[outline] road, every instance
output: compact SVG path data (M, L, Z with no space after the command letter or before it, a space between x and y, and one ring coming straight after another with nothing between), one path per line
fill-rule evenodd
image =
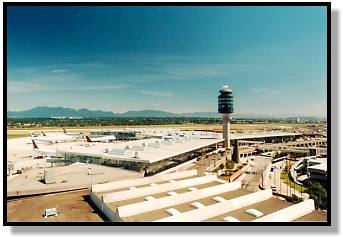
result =
M254 156L252 157L253 161L251 162L252 166L252 167L244 177L241 181L242 183L242 188L255 192L260 190L259 186L260 184L264 186L265 187L270 187L269 180L266 174L270 168L271 164L270 159L260 156ZM262 179L263 177L263 181L262 183Z

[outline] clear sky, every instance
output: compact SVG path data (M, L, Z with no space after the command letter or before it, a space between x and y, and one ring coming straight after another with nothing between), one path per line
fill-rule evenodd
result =
M115 112L123 112L130 110L153 109L176 112L199 112L216 111L218 91L222 85L228 84L233 90L235 98L235 113L244 114L294 116L326 116L326 106L327 58L326 7L9 7L8 16L8 110L23 110L38 106L57 106L107 110Z

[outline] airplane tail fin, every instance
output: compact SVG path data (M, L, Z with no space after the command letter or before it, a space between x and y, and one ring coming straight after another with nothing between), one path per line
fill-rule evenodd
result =
M43 132L45 131L42 131L43 136L45 136L47 135Z
M67 134L67 132L65 128L63 128L64 135L65 134Z
M80 132L80 135L81 139L84 139L85 137L84 133Z
M88 137L90 136L86 136L87 143L88 142L92 142L92 140Z
M35 149L39 149L34 140L32 140L33 148Z

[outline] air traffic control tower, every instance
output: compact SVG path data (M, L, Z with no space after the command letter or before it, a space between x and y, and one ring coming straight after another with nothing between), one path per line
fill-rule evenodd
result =
M233 112L233 94L231 89L226 85L219 91L218 102L218 113L222 114L223 126L223 138L225 139L224 144L224 148L230 148L230 116Z

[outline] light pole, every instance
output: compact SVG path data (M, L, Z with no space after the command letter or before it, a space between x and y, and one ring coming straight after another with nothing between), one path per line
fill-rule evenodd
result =
M91 170L91 167L88 167L88 175L90 175L91 181L91 186L90 184L91 188L93 183L93 178Z
M260 170L262 178L262 180L261 184L262 182L261 187L263 188L264 187L263 183L264 185L263 174L263 170Z
M280 169L279 172L280 188L280 194L282 194L282 186L281 177L281 173L282 169Z

